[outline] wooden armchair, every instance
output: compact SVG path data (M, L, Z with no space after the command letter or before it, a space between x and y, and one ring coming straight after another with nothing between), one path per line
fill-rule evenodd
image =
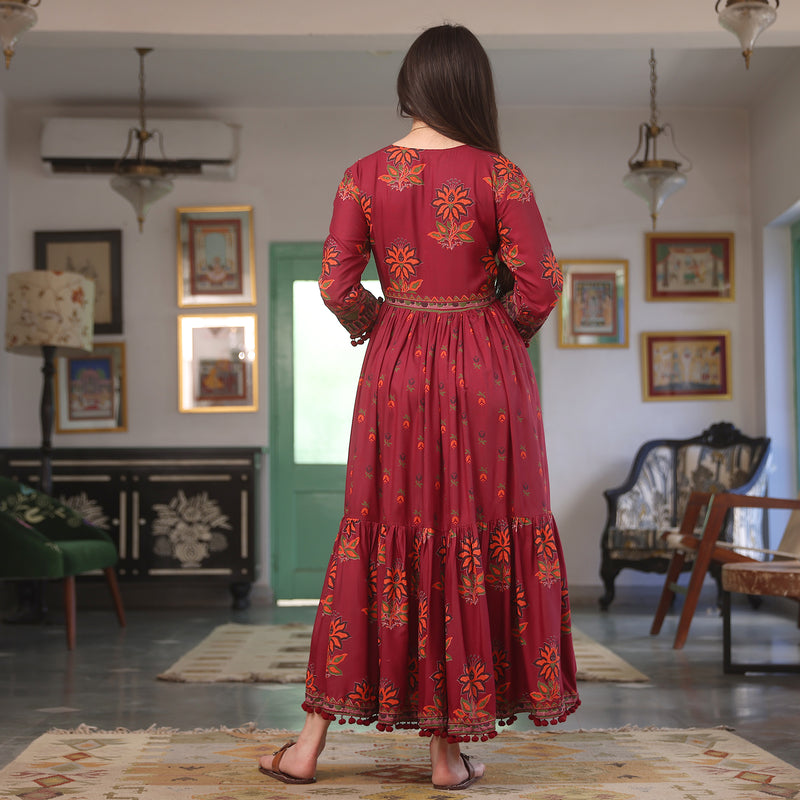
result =
M607 503L607 517L601 540L601 562L600 573L606 591L598 601L602 610L607 610L615 595L614 583L619 572L624 568L663 573L670 567L673 553L664 543L663 533L676 530L684 518L691 492L725 492L762 496L766 494L770 441L767 437L749 438L730 423L722 422L713 425L699 435L688 439L664 439L645 442L638 451L626 481L620 486L603 492ZM737 509L726 525L723 538L740 545L764 546L762 512L751 509ZM688 553L681 568L689 569L694 553Z
M705 577L712 565L759 561L758 556L773 555L777 558L800 558L800 499L792 500L768 497L750 496L728 493L714 494L694 491L688 500L684 517L679 532L666 537L673 548L673 555L667 572L664 586L651 629L651 636L660 633L663 621L675 595L675 587L688 555L694 556L691 575L674 642L673 649L681 649L685 644ZM734 509L789 509L794 510L776 552L760 548L739 548L752 555L744 555L727 543L719 541L727 518ZM694 533L701 515L706 517L699 537Z
M100 569L106 576L120 625L125 626L125 616L114 567L118 559L116 547L110 537L102 530L84 522L76 512L43 493L4 477L0 477L0 579L63 579L67 645L70 650L74 649L76 638L76 607L75 576Z

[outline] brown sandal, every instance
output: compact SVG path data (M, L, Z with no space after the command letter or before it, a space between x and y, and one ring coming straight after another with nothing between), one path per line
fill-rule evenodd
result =
M273 754L272 767L268 769L259 764L258 768L261 773L284 783L289 784L311 784L316 782L316 778L301 778L289 775L281 770L279 765L284 754L295 742L289 741Z
M480 777L475 775L475 771L470 762L470 757L460 752L460 756L467 770L467 776L464 780L457 784L449 785L441 785L433 784L433 788L440 790L462 790L467 788L473 784Z

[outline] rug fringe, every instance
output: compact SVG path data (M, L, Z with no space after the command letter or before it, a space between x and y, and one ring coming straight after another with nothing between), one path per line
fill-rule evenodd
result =
M130 729L123 727L112 729L103 729L84 723L72 729L51 728L46 733L61 735L75 735L160 734L185 733L200 734L220 732L242 734L255 734L273 736L288 736L297 735L298 731L285 729L260 729L255 722L250 721L236 727L221 726L205 727L198 727L186 730L168 726L160 726L155 723L144 729ZM581 733L602 733L655 732L717 730L734 732L736 728L722 724L714 726L686 727L641 726L633 724L628 724L615 728L582 728L570 730L543 730L517 731L507 730L512 734L539 734L553 736ZM345 730L338 731L343 734L377 733L373 730ZM418 737L418 732L396 731L397 734ZM502 736L502 732L498 732L498 736Z

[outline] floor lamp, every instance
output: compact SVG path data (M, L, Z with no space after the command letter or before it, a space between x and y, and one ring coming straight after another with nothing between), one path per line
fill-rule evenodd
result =
M6 350L19 354L43 357L43 380L40 409L41 433L41 449L40 490L47 495L52 495L52 435L54 416L54 361L56 357L81 355L92 350L95 285L93 281L75 273L41 270L8 274L7 290ZM23 622L29 617L42 618L44 612L42 587L40 583L37 589L32 589L30 602L20 604L31 606L27 609L21 609L14 621ZM38 593L38 608L32 607ZM26 591L21 588L20 597L24 597Z

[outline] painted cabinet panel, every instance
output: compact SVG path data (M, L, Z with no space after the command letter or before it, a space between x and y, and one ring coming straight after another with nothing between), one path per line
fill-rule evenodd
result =
M114 449L58 450L53 455L53 494L91 523L107 531L117 543L119 555L118 574L122 580L196 579L228 581L237 608L246 607L252 582L257 578L258 488L262 452L260 448L143 448L119 450ZM5 475L34 487L39 484L39 455L36 449L0 449L0 467Z

